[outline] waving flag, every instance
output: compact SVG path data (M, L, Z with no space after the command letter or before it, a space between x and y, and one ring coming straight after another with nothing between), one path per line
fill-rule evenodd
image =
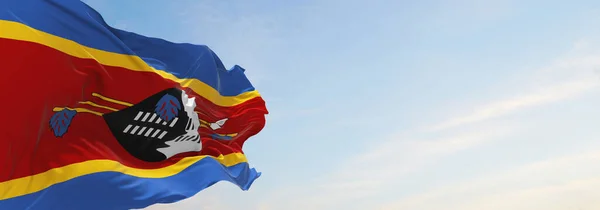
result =
M267 112L264 101L246 77L242 68L237 65L228 71L217 56L206 46L174 43L112 28L105 23L100 14L78 0L1 0L0 5L0 88L2 122L0 128L0 209L78 209L120 209L143 208L156 203L170 203L189 197L219 181L230 181L246 191L260 174L250 167L242 150L243 142L263 129Z

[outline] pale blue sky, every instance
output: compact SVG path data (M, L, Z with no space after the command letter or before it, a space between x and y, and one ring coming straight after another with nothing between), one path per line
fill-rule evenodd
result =
M229 183L222 182L181 203L153 206L148 209L303 210L309 209L470 210L527 210L600 209L600 1L508 0L459 0L447 1L357 0L255 1L189 0L183 1L86 0L89 4L101 12L109 24L119 28L172 41L205 44L212 48L229 67L237 63L247 69L246 73L266 100L270 112L265 129L244 146L251 164L264 174L246 193Z

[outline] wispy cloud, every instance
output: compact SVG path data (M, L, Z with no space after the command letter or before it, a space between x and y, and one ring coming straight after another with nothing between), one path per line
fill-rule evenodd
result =
M265 200L266 204L275 205L280 209L322 209L335 208L337 204L349 202L353 200L367 200L375 198L384 193L394 189L400 180L434 163L439 159L488 142L500 139L514 130L513 126L490 126L488 127L481 127L476 131L464 132L445 137L433 138L423 138L399 135L391 136L385 144L376 147L347 161L332 173L325 176L306 186L297 186L277 191Z
M467 124L475 123L490 119L537 106L539 106L554 102L560 101L575 97L599 86L600 84L597 78L587 78L573 81L570 81L541 88L531 93L503 100L496 101L475 109L474 111L464 116L458 117L434 125L427 129L433 131L437 131Z
M523 85L525 91L507 94L517 96L505 98L501 97L482 106L474 106L471 112L433 124L423 129L390 135L384 142L348 160L331 173L303 186L289 186L266 198L264 204L284 209L321 209L334 208L342 203L347 203L361 199L361 205L371 205L380 206L375 202L367 203L367 199L380 201L382 196L391 199L405 179L416 176L447 157L477 148L488 143L501 140L523 127L518 121L503 122L497 119L535 107L541 107L575 98L596 89L599 84L598 77L592 76L593 69L600 66L600 62L590 62L590 54L566 59L559 59L550 66L535 69L529 83ZM406 203L395 204L383 209L449 209L431 204L431 208L419 207L422 203L416 203L411 199ZM556 71L566 71L570 76L545 81L544 73L549 70ZM517 170L521 177L532 176L526 172L534 169L528 166ZM492 178L485 178L482 184L493 184ZM595 160L595 155L582 157L587 161ZM475 200L479 191L469 191ZM483 203L478 206L476 202L467 201L475 206L485 207ZM555 176L559 183L565 177ZM435 203L433 198L422 202ZM537 192L529 189L522 193ZM352 205L356 210L362 207ZM554 159L551 163L560 163ZM570 180L577 184L579 180Z
M555 60L550 65L535 69L530 72L524 72L524 74L533 74L527 83L521 86L521 91L517 92L509 93L512 97L503 98L477 106L471 106L472 111L427 127L423 130L433 132L481 122L521 111L555 102L567 100L575 98L583 94L600 86L600 74L597 73L600 68L600 54L589 53L589 48L591 44L585 40L579 40L574 43L571 51L564 57Z
M595 150L585 153L555 158L525 165L508 170L494 171L478 179L458 183L432 190L422 194L406 197L395 202L383 205L382 209L413 209L417 210L450 209L470 210L487 209L491 210L510 209L520 210L539 209L557 210L562 209L569 209L578 207L586 207L583 209L595 209L600 207L600 203L592 195L598 195L600 183L600 166L596 163L600 162L600 151Z

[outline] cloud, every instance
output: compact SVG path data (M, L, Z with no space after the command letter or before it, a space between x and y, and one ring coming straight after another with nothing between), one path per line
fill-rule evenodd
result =
M372 147L337 166L332 173L316 178L309 182L303 182L302 186L287 186L266 197L261 204L274 206L278 209L324 209L339 208L343 203L344 208L360 209L377 207L385 200L394 199L402 186L414 184L407 181L418 177L444 159L505 139L525 126L514 120L502 121L502 117L517 113L536 107L541 107L573 99L595 90L599 86L598 76L592 73L594 68L600 67L600 62L594 62L592 58L600 60L600 56L592 55L582 55L580 56L558 59L549 66L533 70L533 75L525 85L517 93L509 92L514 97L500 97L482 106L474 106L470 112L428 126L424 129L392 134L382 143ZM564 161L557 159L549 162L551 169L540 169L536 172L534 167L549 168L542 163L515 170L515 174L498 177L496 182L493 177L487 177L478 183L482 186L488 186L498 183L499 187L508 186L507 182L530 176L528 180L535 181L535 177L531 173L541 176L553 174L555 185L535 185L529 186L520 182L514 185L530 187L518 192L535 197L531 192L537 192L544 187L560 189L575 189L583 182L595 183L596 180L565 179L574 183L561 183L567 175L559 176L550 170L559 168L573 163L570 158ZM437 197L426 194L423 198L419 197L388 206L383 209L448 209L441 205L435 206ZM473 204L472 209L485 209L485 202L495 197L482 197L478 193L486 191L467 190L480 185L473 185L464 186L466 195L459 201ZM579 167L584 167L598 156L589 155L572 157L583 159L585 163L569 168L574 171ZM461 203L454 203L450 200L447 206L466 206ZM562 73L563 77L555 77L547 72ZM485 194L485 196L509 196L500 191L498 195ZM482 200L475 202L468 200L469 196ZM448 194L443 191L442 198ZM431 206L431 208L422 207L418 206ZM463 189L459 185L456 189ZM517 178L507 179L512 176ZM452 162L458 166L458 162Z
M272 205L276 209L327 209L338 208L340 204L356 200L366 201L371 200L397 188L398 182L404 180L409 176L433 164L438 160L447 156L493 141L500 139L514 131L513 126L505 125L495 125L493 126L481 127L476 131L462 132L443 137L433 138L422 138L400 134L390 136L387 142L346 161L343 165L339 165L337 169L332 173L317 179L310 183L306 183L302 186L287 186L283 189L276 190L273 195L268 195L260 205ZM353 206L358 210L361 206ZM360 204L367 205L368 201Z
M529 108L543 105L554 102L561 101L575 97L599 86L598 79L596 78L590 78L573 81L570 81L559 84L541 88L535 92L520 96L503 100L496 101L476 109L474 111L467 115L451 119L432 126L427 130L437 131L451 128L467 124L475 123L509 114Z
M570 155L533 163L510 169L493 171L488 174L476 179L439 188L417 195L410 196L382 206L382 209L413 209L418 210L441 209L479 210L477 209L496 210L505 209L518 210L543 209L547 210L572 209L579 207L585 207L585 209L595 209L600 207L600 203L594 195L600 194L600 178L597 178L600 174L600 150L593 150L585 153Z
M583 94L600 86L600 78L598 74L598 69L600 69L600 54L586 54L575 56L569 56L565 58L559 58L550 65L533 71L535 75L530 80L528 86L523 87L529 90L524 93L517 93L510 97L493 101L481 106L471 108L471 112L424 128L425 131L434 132L480 122L511 114L520 111L526 110L534 107L575 98ZM572 53L576 54L581 50L586 49L589 42L582 40L578 40L574 45Z

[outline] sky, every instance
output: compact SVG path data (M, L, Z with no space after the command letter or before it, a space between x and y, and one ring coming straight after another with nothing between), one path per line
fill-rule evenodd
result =
M331 209L418 210L592 210L600 207L600 1L584 0L563 1L553 0L429 0L415 1L393 0L315 0L293 1L261 0L192 0L170 1L147 0L142 3L132 0L85 0L114 27L171 41L209 45L228 67L239 64L266 101L269 112L266 127L243 146L250 164L263 174L247 192L230 183L221 182L188 199L175 203L150 206L147 210L240 210L327 210Z

